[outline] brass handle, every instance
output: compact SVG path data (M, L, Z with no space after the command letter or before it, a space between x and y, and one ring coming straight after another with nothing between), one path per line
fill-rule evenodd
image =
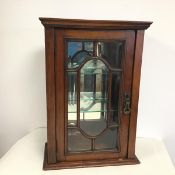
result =
M131 103L130 105L131 101L130 96L129 95L125 93L124 98L124 110L123 111L125 115L129 115L131 111L130 107Z

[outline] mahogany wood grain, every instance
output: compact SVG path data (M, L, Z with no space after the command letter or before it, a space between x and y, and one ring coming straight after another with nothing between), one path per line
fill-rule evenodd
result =
M65 160L64 152L65 148L64 147L65 139L64 135L65 115L65 90L65 82L64 63L64 51L63 53L64 48L64 44L62 35L63 31L61 30L57 31L55 31L55 70L56 94L56 104L55 102L56 110L56 135L57 143L56 141L57 149L57 159L58 161L62 161ZM50 129L52 129L51 127Z
M140 77L141 71L142 55L144 36L144 31L142 30L138 30L136 33L135 50L134 61L133 72L132 89L131 106L131 111L130 120L129 131L128 154L128 158L134 158L135 156L135 149L136 131L137 119L138 103L139 95Z
M55 115L55 70L54 65L55 67L54 56L54 30L55 29L46 27L45 30L45 43L46 67L46 81L47 107L47 124L48 128L47 133L47 140L48 158L48 162L51 163L56 163L56 140ZM53 129L48 129L51 128Z
M120 158L106 159L88 160L80 161L82 160L76 161L66 161L60 162L53 164L48 164L47 155L47 149L45 149L44 160L43 165L43 169L46 170L54 170L65 169L76 168L93 167L110 166L128 165L140 164L138 163L140 163L137 157L130 159ZM47 143L46 146L47 148Z
M74 19L70 19L52 18L47 18L39 17L40 20L44 26L49 26L61 28L78 29L95 29L110 30L114 30L118 29L118 30L141 29L147 29L152 23L153 22L143 21L124 21L106 20L92 20Z

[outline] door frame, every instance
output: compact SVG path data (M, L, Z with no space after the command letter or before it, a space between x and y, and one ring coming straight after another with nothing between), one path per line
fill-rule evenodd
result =
M65 39L70 39L105 40L125 40L125 51L123 63L123 71L122 75L123 77L123 81L122 85L123 89L122 95L124 91L131 97L132 85L132 70L134 55L135 33L133 30L122 31L122 30L117 31L89 30L60 30L55 29L55 43L54 41L55 47L55 72L56 78L55 76L56 91L55 89L56 97L56 135L57 161L75 161L83 160L102 159L109 159L122 158L127 157L128 153L128 139L129 135L128 134L129 130L130 118L128 115L124 115L122 109L121 110L120 127L119 131L120 135L120 152L114 152L110 151L93 153L88 152L75 154L70 154L68 155L65 151L65 143L66 145L65 137L67 133L67 122L65 119L65 112L67 112L66 108L67 101L65 98L66 87L65 82L65 52L62 51L65 50L65 45L64 43ZM123 108L123 98L121 98L121 104L122 104L121 108Z

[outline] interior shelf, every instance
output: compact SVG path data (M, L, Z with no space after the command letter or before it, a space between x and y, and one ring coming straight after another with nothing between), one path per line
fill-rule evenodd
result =
M100 112L117 112L117 110L80 110L80 113L87 113ZM67 112L70 113L78 113L75 111L69 111L71 112Z
M95 101L104 102L108 101L108 98L89 98L83 97L85 98L80 98L80 102L81 100L84 101ZM68 101L76 102L78 100L76 99L68 99Z

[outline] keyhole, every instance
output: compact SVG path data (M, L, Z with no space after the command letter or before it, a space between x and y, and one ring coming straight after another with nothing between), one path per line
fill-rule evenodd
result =
M130 99L129 95L126 94L125 97L124 111L125 116L126 115L130 114Z

